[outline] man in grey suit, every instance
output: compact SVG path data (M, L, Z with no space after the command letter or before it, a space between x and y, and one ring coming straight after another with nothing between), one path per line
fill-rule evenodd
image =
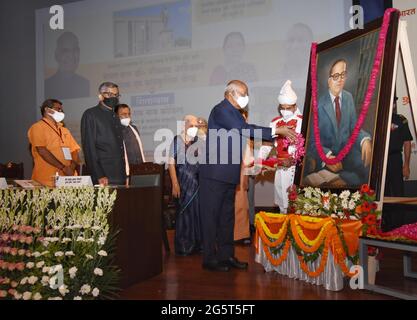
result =
M353 131L357 121L357 115L352 94L344 89L347 75L347 62L343 59L339 59L333 63L329 71L328 86L329 90L319 98L318 109L320 134L321 142L324 152L328 158L335 158L347 143ZM370 136L366 131L361 130L354 145L348 155L340 162L333 165L326 164L320 159L315 145L313 129L311 125L311 141L309 145L311 154L313 161L309 163L310 167L304 172L309 173L326 169L340 176L334 187L351 187L358 186L364 183L368 183L369 171L372 154L372 145Z

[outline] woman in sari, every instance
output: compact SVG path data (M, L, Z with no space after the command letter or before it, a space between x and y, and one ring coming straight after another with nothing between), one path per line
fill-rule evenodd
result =
M176 198L177 209L176 220L175 243L175 251L177 255L187 256L200 251L201 245L201 234L199 214L199 201L198 192L199 188L198 179L198 162L189 160L191 156L194 160L197 158L197 151L186 154L190 147L196 142L196 138L198 131L197 117L188 114L184 119L184 129L181 134L175 137L172 143L170 151L170 159L168 167L172 183L172 193L174 198Z

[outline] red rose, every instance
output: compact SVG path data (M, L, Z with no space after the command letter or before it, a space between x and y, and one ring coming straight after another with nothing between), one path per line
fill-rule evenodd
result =
M289 200L291 201L295 201L297 198L297 193L292 191L292 192L289 193Z
M375 256L377 253L377 248L375 247L370 246L369 248L368 246L368 255L371 256Z
M376 216L374 215L367 215L364 220L365 220L365 223L371 226L375 225L376 223Z
M370 226L367 230L367 234L371 235L375 235L377 234L377 230L376 226Z
M363 193L368 193L370 190L369 185L365 184L361 186L360 192Z
M374 210L378 209L377 208L377 205L374 201L371 205L371 209Z
M371 196L375 195L375 191L372 189L371 189L366 193L370 196Z
M365 212L369 212L371 210L371 206L370 206L369 202L364 202L362 205L362 211Z

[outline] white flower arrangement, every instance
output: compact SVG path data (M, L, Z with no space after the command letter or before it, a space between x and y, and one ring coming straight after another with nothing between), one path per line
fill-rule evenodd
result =
M23 190L17 189L0 190L0 247L1 263L7 263L8 268L0 268L0 298L32 300L80 300L114 296L114 289L117 285L117 270L111 263L114 254L112 242L116 239L110 232L108 216L112 210L116 197L116 191L105 188L96 189L89 187L85 188L68 188ZM81 284L79 279L83 279Z
M296 214L315 216L329 216L336 219L343 219L358 220L359 218L355 211L355 209L361 200L361 196L360 192L351 193L349 190L342 191L339 195L334 193L325 192L318 188L307 187L296 191L294 189L289 192L290 205Z

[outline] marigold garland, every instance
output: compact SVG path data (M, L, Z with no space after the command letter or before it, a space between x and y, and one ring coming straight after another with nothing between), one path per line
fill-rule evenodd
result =
M310 277L317 277L324 271L328 258L329 250L331 248L336 264L338 264L345 275L351 277L356 273L350 273L346 264L346 260L348 256L345 249L336 224L334 220L330 218L322 218L294 215L273 214L264 212L260 212L256 217L256 239L261 238L263 245L263 249L269 262L274 266L278 266L284 262L287 258L289 250L292 244L290 238L292 238L298 248L297 255L302 270ZM323 245L319 267L314 271L309 270L308 264L305 260L308 254L318 253ZM311 240L306 237L302 228L309 230L320 230L319 234L315 239ZM285 242L282 252L279 258L274 258L270 250L278 247ZM272 233L267 224L277 224L281 226L277 233ZM259 254L258 241L254 243ZM276 239L272 242L270 239ZM321 225L321 229L317 226ZM302 254L298 254L300 250Z

